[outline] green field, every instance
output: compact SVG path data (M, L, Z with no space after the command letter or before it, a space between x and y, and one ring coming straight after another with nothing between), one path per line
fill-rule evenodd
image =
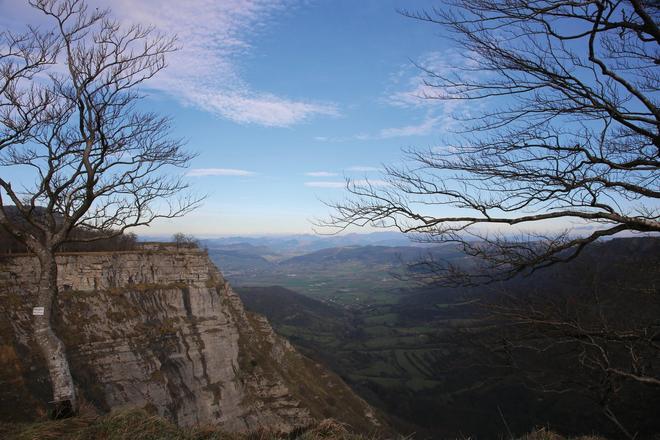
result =
M368 305L384 304L393 304L398 300L400 290L406 287L406 283L392 276L396 269L385 265L377 267L368 266L357 262L348 262L327 267L299 268L288 266L276 266L257 273L249 273L235 274L228 278L232 284L239 286L269 286L278 285L302 293L311 297L349 307L360 307Z

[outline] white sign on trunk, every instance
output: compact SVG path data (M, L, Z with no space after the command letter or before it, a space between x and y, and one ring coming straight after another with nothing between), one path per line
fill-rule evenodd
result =
M44 307L34 307L33 310L33 315L38 316L43 316L44 314Z

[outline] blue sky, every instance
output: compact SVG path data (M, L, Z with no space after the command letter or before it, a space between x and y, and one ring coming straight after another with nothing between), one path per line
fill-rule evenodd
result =
M401 147L440 147L451 125L450 114L458 109L439 102L420 99L422 76L411 60L436 69L449 69L460 60L449 41L440 37L441 28L398 15L397 8L422 9L431 6L431 1L401 0L221 0L166 1L99 0L91 4L109 7L120 21L153 24L159 31L178 34L181 50L170 57L168 70L147 84L145 107L173 117L175 135L187 139L188 147L199 154L186 173L196 191L209 195L202 208L184 218L158 223L140 233L165 234L181 231L202 236L216 235L312 232L311 219L324 216L328 211L323 202L344 198L343 182L345 177L379 182L380 165L401 162ZM13 27L34 20L34 14L25 7L23 0L0 0L0 25Z

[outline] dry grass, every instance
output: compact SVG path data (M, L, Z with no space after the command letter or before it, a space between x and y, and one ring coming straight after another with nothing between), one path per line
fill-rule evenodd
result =
M310 428L294 435L279 434L263 431L241 434L226 433L212 428L187 429L178 427L163 418L149 414L142 410L122 410L103 416L97 416L93 414L84 414L74 418L56 421L48 421L26 424L0 423L0 438L10 440L153 440L278 440L282 439L293 440L379 440L375 437L370 437L351 433L346 426L333 420L325 420Z
M547 428L540 428L520 438L519 440L568 440L564 437L546 429ZM606 440L601 437L595 436L581 436L572 438L569 440Z
M313 426L294 434L278 434L263 430L245 434L227 433L211 427L190 429L178 427L161 417L152 415L143 410L134 410L117 411L105 416L100 416L87 412L75 418L56 421L48 421L26 424L0 423L0 439L13 440L385 440L385 438L352 433L348 426L331 419L324 420ZM517 440L567 440L566 438L541 427ZM582 436L570 440L604 440L603 438L594 436ZM413 437L401 437L397 440L414 440Z

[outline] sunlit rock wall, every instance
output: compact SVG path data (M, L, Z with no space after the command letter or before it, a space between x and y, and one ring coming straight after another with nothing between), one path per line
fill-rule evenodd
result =
M59 256L59 315L56 320L56 331L65 343L76 383L84 400L102 411L125 406L144 407L183 425L220 425L228 431L245 431L262 428L289 431L311 424L316 418L335 417L362 430L376 430L380 424L367 404L360 399L336 376L296 352L288 342L276 336L265 318L245 312L241 302L202 250L167 246L153 246L149 249L128 252L65 254ZM48 399L49 385L43 363L29 334L34 282L38 275L36 260L27 256L0 258L0 394L0 411L5 419L37 417Z

